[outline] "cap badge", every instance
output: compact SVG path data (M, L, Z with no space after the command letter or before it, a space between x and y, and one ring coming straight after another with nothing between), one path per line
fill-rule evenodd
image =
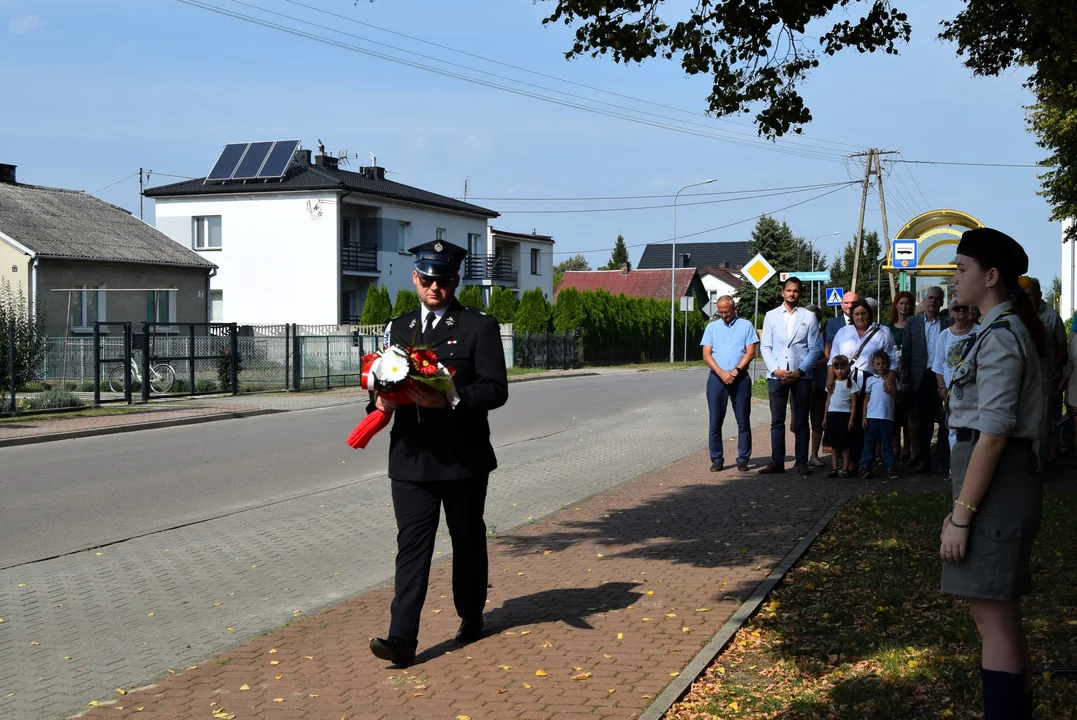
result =
M435 251L439 253L443 251L444 247L442 243L439 241L433 245Z

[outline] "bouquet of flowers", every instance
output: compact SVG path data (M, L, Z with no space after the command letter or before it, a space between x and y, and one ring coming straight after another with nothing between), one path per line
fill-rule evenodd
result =
M393 344L378 352L365 355L361 361L361 387L398 404L412 404L408 389L421 384L441 392L448 391L451 386L452 370L440 363L433 349L427 346L407 346ZM392 413L376 409L357 425L346 442L355 449L363 449L377 433L389 424Z

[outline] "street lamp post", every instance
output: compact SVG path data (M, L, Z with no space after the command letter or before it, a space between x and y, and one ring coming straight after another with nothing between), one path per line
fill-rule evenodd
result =
M674 363L674 354L676 294L676 284L675 280L676 258L677 220L677 204L680 193L687 189L715 182L716 178L706 180L686 185L676 192L674 202L674 212L671 271L671 305L670 328L670 363Z
M827 233L818 236L813 239L810 244L811 264L811 272L815 271L815 266L814 245L817 240L823 237L841 235L842 231L837 231L833 232ZM816 304L816 285L814 280L811 287L811 303Z

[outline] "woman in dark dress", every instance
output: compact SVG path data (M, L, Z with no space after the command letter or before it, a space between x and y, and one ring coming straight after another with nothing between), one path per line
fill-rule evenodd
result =
M915 430L910 391L901 394L901 399L896 403L894 417L895 421L894 446L895 453L905 462L916 463L916 453ZM892 304L888 326L894 341L899 369L903 342L903 338L906 321L913 311L914 301L912 294L906 290L895 294Z

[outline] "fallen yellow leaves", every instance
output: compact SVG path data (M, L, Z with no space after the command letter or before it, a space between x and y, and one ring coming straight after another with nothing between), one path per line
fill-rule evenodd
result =
M603 656L606 659L612 659L612 654L606 653L604 653Z
M672 672L670 674L671 677L675 677L679 676L680 673L676 671Z
M733 701L729 703L728 707L734 711L738 711L739 710L739 706L737 702Z
M286 699L282 698L275 698L274 697L273 702L278 703L284 703Z
M523 636L529 635L531 631L521 631L520 635Z
M271 665L276 666L274 665L279 665L281 661L277 660L271 660L270 663Z
M239 687L240 691L248 691L251 689L249 685L248 684L244 684Z
M268 651L270 655L271 654L275 654L279 652L278 651L276 648L272 648Z
M303 656L303 658L309 660L313 660L314 658L314 656Z
M123 688L117 688L116 687L115 692L122 696L127 694L127 691Z
M154 617L155 615L155 613L153 612L149 612L148 615L148 617Z
M276 680L280 680L284 678L283 674L277 674L274 676Z
M580 681L585 680L592 677L593 673L589 672L583 672L576 675L572 676L572 680L576 681Z
M547 671L543 670L544 669L540 669L535 672L535 676L540 677L547 677L548 675Z
M234 632L234 627L227 627L226 630L228 632Z
M653 590L647 590L646 593L646 594L650 596L655 594Z
M505 671L511 670L513 666L505 665L500 665L499 668Z
M220 720L234 720L235 714L227 712L227 709L222 707L213 711L212 717L216 718ZM141 711L142 707L137 709Z
M618 633L616 637L617 640L623 640L624 638L624 637L623 633Z

